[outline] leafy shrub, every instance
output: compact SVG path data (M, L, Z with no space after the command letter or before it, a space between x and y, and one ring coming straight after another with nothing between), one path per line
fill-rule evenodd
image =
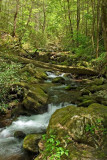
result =
M102 144L103 142L104 144L104 141L102 137L104 137L104 135L107 135L107 130L104 126L103 123L103 119L99 118L97 120L96 118L95 124L87 124L85 128L86 132L91 134L94 142L95 142L96 146L96 148L101 148Z
M48 138L47 135L43 135L43 140L45 140L45 148L44 159L47 157L49 157L49 160L54 160L55 159L59 160L62 158L60 157L64 155L68 156L69 152L70 151L65 148L67 147L63 147L62 148L61 143L59 139L56 139L56 135L54 135L50 134Z
M103 52L97 59L93 59L91 62L92 66L94 66L94 68L98 70L100 74L107 74L107 53L105 52Z
M21 66L21 64L16 64L12 62L10 64L2 60L1 60L2 62L0 66L0 102L1 104L6 102L6 98L9 88L10 85L15 83L19 81L20 80L20 76L18 75L18 71Z

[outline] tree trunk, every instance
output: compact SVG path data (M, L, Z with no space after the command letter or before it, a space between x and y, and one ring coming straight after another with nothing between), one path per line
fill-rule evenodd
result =
M79 32L79 28L80 20L80 0L77 0L77 48L79 45L78 36Z
M2 10L2 0L0 0L0 13Z
M16 28L17 18L19 7L19 0L16 0L16 11L14 16L14 20L13 31L12 36L15 37L16 35Z
M73 36L73 29L71 19L71 13L70 8L70 4L69 0L67 0L68 8L68 16L70 25L70 29L71 37Z
M105 50L107 53L107 0L103 0L102 3L102 22L103 34L104 42Z
M43 0L43 13L44 17L43 24L43 35L45 33L46 23L46 10L45 1Z
M86 36L88 36L88 20L86 16ZM89 12L89 4L88 3L90 2L87 1L86 5L87 15Z
M19 43L21 47L21 42L25 34L26 30L26 27L27 29L31 20L32 13L33 5L33 0L31 6L31 7L29 11L29 14L27 22L24 30L23 29L23 33L22 33L20 38L19 36ZM23 13L22 12L22 14L23 14ZM22 18L23 18L23 17L22 16Z
M100 0L97 0L97 41L96 54L96 58L98 58L99 50L99 33L100 19Z
M95 0L91 0L92 6L92 13L93 17L92 24L92 45L94 52L95 50L95 41L94 43L95 39L95 19L96 21L95 16Z

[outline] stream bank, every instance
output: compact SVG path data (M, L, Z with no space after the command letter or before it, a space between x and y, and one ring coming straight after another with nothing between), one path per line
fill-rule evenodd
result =
M31 134L42 133L42 134L46 132L46 129L48 125L50 117L55 111L56 110L66 106L69 104L70 104L70 99L68 100L66 99L62 101L58 99L58 98L60 94L64 97L65 94L67 94L69 93L64 89L66 85L59 84L52 84L51 79L55 77L57 77L56 75L50 72L46 72L49 77L49 79L45 80L45 83L41 85L41 88L44 88L46 94L46 92L47 92L49 96L47 104L48 103L49 103L46 108L45 111L40 114L40 110L37 115L37 112L33 113L33 115L26 116L24 115L20 116L14 121L13 121L11 125L5 128L1 128L0 133L0 159L4 160L5 159L13 160L14 156L16 160L24 159L26 160L30 160L32 156L30 157L31 156L25 153L27 152L23 152L22 145L23 141L23 137L22 139L15 138L14 135L16 132L20 131L26 134L26 135ZM15 113L16 109L15 107L14 115L15 117ZM28 113L29 111L29 107L27 111ZM51 86L50 88L46 86ZM25 114L25 112L22 113L23 114ZM48 75L49 73L50 75L50 76ZM70 97L68 95L66 96ZM54 77L52 76L54 75ZM29 105L28 103L27 105ZM30 110L32 111L32 109ZM46 111L47 109L47 113ZM21 111L20 113L21 115ZM30 113L32 114L32 112ZM60 75L59 76L60 78ZM33 155L34 157L34 154Z
M24 159L22 160L30 160L34 157L35 153L31 154L23 152L22 146L23 140L19 140L19 139L14 137L14 133L17 131L21 131L26 134L39 133L45 133L50 119L52 114L54 113L56 109L60 109L68 105L74 104L80 107L87 107L94 103L101 104L101 107L104 107L105 113L106 111L104 105L107 106L106 94L107 92L106 87L107 89L107 82L105 78L92 77L82 76L78 76L70 73L60 73L60 71L52 71L52 69L46 68L40 68L34 65L30 64L26 64L28 61L24 61L19 73L22 75L20 81L9 86L10 87L7 98L8 100L9 106L5 114L0 116L4 118L4 122L0 120L1 124L1 130L0 134L1 140L1 148L0 146L1 152L1 158L2 160L6 159L13 160L15 156L16 160ZM76 107L67 108L72 114L72 110L77 116ZM64 116L65 117L64 122L70 121L69 118L71 118L67 112L68 117ZM80 114L82 109L84 113L87 109L78 108ZM82 145L81 139L75 143L79 143ZM63 117L57 120L60 122ZM59 112L63 112L63 110L58 110ZM50 128L54 127L50 124ZM78 129L78 125L74 130ZM96 110L98 108L92 107ZM6 151L7 155L3 153ZM80 121L80 127L82 122ZM47 132L48 135L50 129ZM68 150L73 150L72 146L71 149ZM91 147L88 145L89 149ZM91 115L91 111L89 114ZM56 116L56 112L54 115ZM106 152L102 152L102 154ZM98 111L101 112L101 110ZM81 120L81 114L80 117ZM67 72L67 67L66 70ZM103 159L104 159L104 154ZM63 135L62 136L63 139ZM86 147L87 150L87 146Z

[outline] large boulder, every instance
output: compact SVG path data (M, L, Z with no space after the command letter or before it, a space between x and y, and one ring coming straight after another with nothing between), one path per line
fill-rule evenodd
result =
M39 151L39 149L38 144L40 140L42 137L42 135L40 134L31 134L27 135L24 139L23 144L23 148L28 151L35 153L38 153Z
M78 160L79 158L82 160L100 159L102 154L102 160L106 160L107 154L107 141L104 140L107 138L107 106L101 105L97 103L93 103L87 108L80 107L70 106L57 110L52 116L50 120L49 125L47 131L47 137L52 137L49 135L55 135L55 139L60 141L60 146L69 150L69 154L61 156L62 160L66 159L71 160ZM47 150L44 150L44 155L46 151ZM51 156L51 154L48 155Z
M20 103L20 107L18 105L18 110L20 109L20 111L21 115L23 112L23 114L25 113L26 115L26 111L30 112L30 113L34 112L32 113L41 113L42 111L42 113L46 110L46 106L45 108L48 98L48 96L45 92L40 85L41 84L34 84L28 83L21 82L17 83L11 86L11 90L13 87L13 90L12 89L10 96L11 94L14 98L14 95L16 95L16 99L18 99L19 97ZM18 88L18 92L20 91L19 89L23 90L23 95L20 94L22 93L21 91L19 95L18 93L17 95L16 88ZM15 111L16 109L16 107L13 107L13 115L15 115L14 109ZM14 103L12 102L8 104L12 105ZM12 90L13 91L15 92L13 94ZM20 113L18 112L16 112L18 113ZM15 101L15 98L14 99Z
M102 104L107 105L107 89L106 88L103 90L101 90L97 92L94 94L95 98L96 101Z
M48 99L48 96L39 85L34 85L36 86L31 87L29 90L26 94L22 103L25 109L31 111L35 112L36 113L41 113L42 109L43 109L44 112L44 108L43 107L46 103Z

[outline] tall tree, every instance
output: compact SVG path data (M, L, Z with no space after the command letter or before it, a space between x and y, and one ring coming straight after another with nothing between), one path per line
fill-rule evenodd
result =
M102 24L103 32L104 44L106 52L107 52L107 0L102 0Z
M43 18L44 16L43 21L43 35L45 33L46 23L46 7L45 0L43 0Z
M19 7L19 0L16 0L16 10L14 15L14 19L13 30L12 36L15 37L16 33L16 26L18 13Z
M70 2L71 1L67 0L68 10L68 15L70 27L71 38L73 35L73 30L71 18L71 13L70 6Z
M97 0L97 41L96 54L96 58L98 58L99 50L99 31L100 27L99 29L100 25L100 0Z
M92 45L94 52L95 50L95 23L96 19L95 12L95 0L91 0L92 10L92 17L93 15L92 24L92 38L91 36L92 40Z
M77 0L77 47L79 45L78 40L79 29L80 21L80 0Z

